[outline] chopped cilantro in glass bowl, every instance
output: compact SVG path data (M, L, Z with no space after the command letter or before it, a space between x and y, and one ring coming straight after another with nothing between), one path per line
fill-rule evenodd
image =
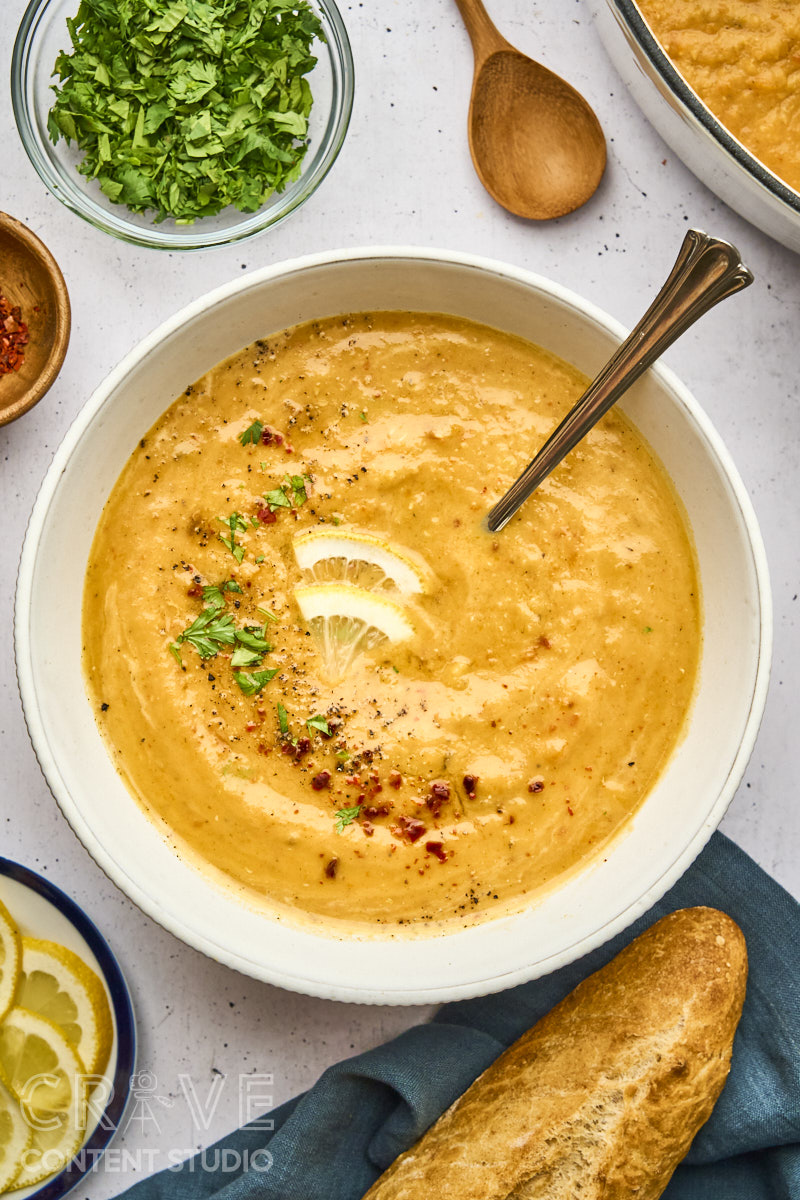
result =
M333 0L32 0L21 22L12 58L12 99L17 126L28 155L47 188L74 212L102 230L131 243L170 250L199 249L236 242L277 224L302 204L323 180L343 144L353 102L353 61L345 27Z

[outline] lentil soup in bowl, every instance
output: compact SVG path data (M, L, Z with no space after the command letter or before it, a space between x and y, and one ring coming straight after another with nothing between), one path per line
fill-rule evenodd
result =
M485 531L484 514L621 339L619 326L579 298L534 275L475 257L419 250L373 249L320 255L257 272L196 302L144 340L90 400L56 457L36 505L21 563L16 615L17 662L26 720L47 780L74 829L109 875L152 916L193 946L251 975L311 994L361 1002L412 1003L485 993L534 977L577 957L635 919L681 874L716 827L744 770L763 707L771 646L768 583L758 528L735 469L701 409L669 371L654 367L498 536Z

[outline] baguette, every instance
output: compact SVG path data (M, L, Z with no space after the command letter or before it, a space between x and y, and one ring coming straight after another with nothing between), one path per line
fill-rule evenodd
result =
M741 930L727 915L710 908L691 908L668 914L587 979L498 1058L408 1152L398 1158L364 1196L364 1200L627 1200L657 1200L721 1092L729 1070L733 1038L744 999L747 970L746 948Z

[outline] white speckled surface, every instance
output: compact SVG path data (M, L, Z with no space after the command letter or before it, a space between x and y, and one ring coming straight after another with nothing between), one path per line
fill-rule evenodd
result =
M169 1154L210 1142L240 1120L240 1073L256 1077L254 1088L278 1103L312 1083L326 1064L392 1036L429 1010L367 1009L294 996L234 974L179 943L144 916L108 882L73 836L50 796L29 745L16 688L11 636L13 582L27 517L50 457L80 406L105 374L139 338L184 303L240 272L309 251L374 242L449 247L493 256L533 269L584 295L627 324L635 323L671 264L687 225L696 225L734 241L756 276L756 285L703 318L665 357L708 411L737 462L762 524L775 592L775 653L770 697L755 754L722 828L794 894L800 897L800 815L795 786L798 639L800 435L797 374L800 260L734 215L681 165L640 115L607 61L582 0L494 0L489 8L508 39L568 77L593 103L609 139L609 167L600 191L585 209L556 223L538 225L511 218L485 195L471 168L465 126L473 58L453 0L367 0L341 5L353 46L358 75L351 131L337 164L316 195L279 229L234 249L178 256L124 246L82 223L45 192L21 148L14 126L6 83L0 102L0 207L28 225L46 241L62 267L73 303L73 334L65 367L48 397L30 413L0 432L0 507L5 525L0 550L0 738L0 852L44 873L81 903L106 934L130 979L139 1016L140 1068L153 1076L103 1166L75 1194L98 1200L115 1194L149 1168L168 1165ZM201 1106L219 1074L227 1077L206 1124L193 1118L184 1076L191 1076ZM0 78L8 80L12 31L24 8L22 0L5 0Z

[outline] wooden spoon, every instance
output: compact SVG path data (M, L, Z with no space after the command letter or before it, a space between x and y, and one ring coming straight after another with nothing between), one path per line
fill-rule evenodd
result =
M567 214L584 204L598 188L606 162L605 139L596 115L582 96L559 76L523 54L504 39L489 18L481 0L456 0L473 45L475 65L469 116L469 145L475 169L484 187L497 202L515 215L538 220L552 219Z

